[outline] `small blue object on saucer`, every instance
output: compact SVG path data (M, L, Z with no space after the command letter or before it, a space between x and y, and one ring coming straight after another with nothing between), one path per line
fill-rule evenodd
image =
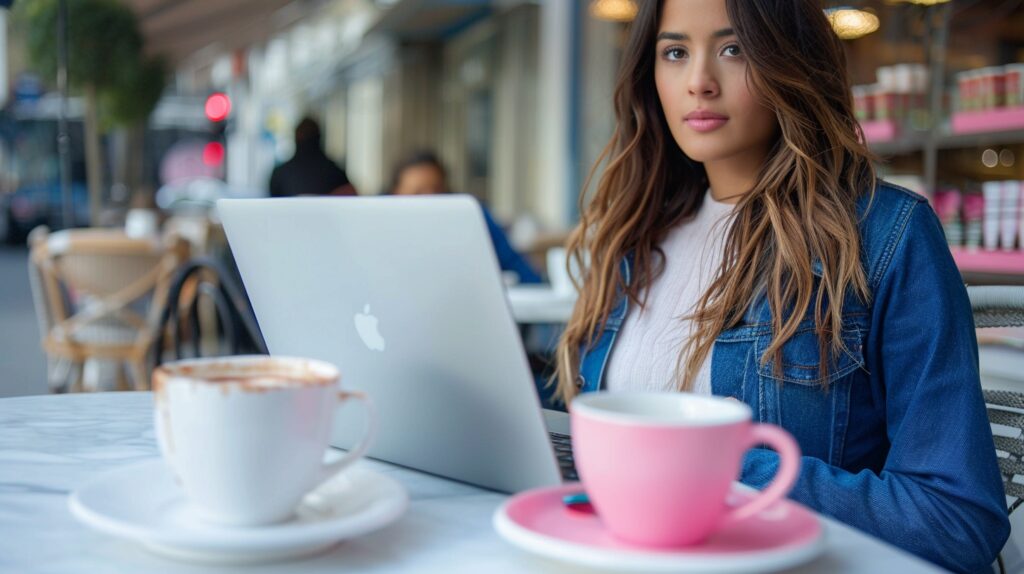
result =
M566 494L562 499L564 504L571 510L590 513L594 513L594 509L590 502L588 495L584 492L575 492L577 493Z

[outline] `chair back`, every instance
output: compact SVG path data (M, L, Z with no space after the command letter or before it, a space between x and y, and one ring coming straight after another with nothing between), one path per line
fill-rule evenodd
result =
M971 303L976 328L1015 327L1024 326L1024 286L969 286L967 290Z
M1010 514L1024 502L1024 392L1005 390L983 389L989 420L993 427L993 436L997 452L999 466L1003 479L1006 496L1011 500L1008 507ZM970 299L976 328L992 328L1024 326L1024 286L969 286L967 290Z
M163 240L129 237L121 230L99 229L72 229L51 233L44 227L33 231L30 238L30 273L43 335L42 342L49 359L69 361L79 366L90 358L125 361L131 366L136 388L148 388L148 373L143 361L153 340L156 320L162 310L170 280L176 268L187 255L187 244L173 237Z
M49 277L47 277L38 257L28 257L28 273L32 297L35 311L40 330L40 338L44 337L56 323L66 317L66 310L68 306L65 295L58 288L51 299L49 288ZM28 236L28 244L34 253L45 244L49 236L49 229L45 226L38 226L32 230Z
M164 307L159 321L154 349L156 366L167 358L180 359L214 355L237 354L269 354L245 291L234 274L229 272L229 267L211 258L202 257L192 259L181 266L172 281L169 289L168 304ZM214 350L210 350L211 345L204 345L203 341L212 341Z
M147 291L157 285L159 279L169 275L168 271L161 268L161 264L166 258L167 250L161 242L148 238L131 237L118 230L96 229L61 230L50 235L40 254L50 260L59 278L78 293L91 297L104 298L114 297L126 290L131 293ZM136 288L126 289L136 284Z
M130 237L120 230L96 229L70 229L49 234L43 231L34 236L30 257L39 274L54 321L52 328L69 332L99 320L118 319L139 330L147 323L152 324L162 306L171 277L188 250L183 242ZM152 295L151 320L145 320L131 306L146 295ZM68 293L76 304L73 311L68 308Z
M1008 507L1010 514L1024 502L1024 483L1015 481L1018 476L1024 481L1024 393L998 390L984 389L983 393L987 408L989 421L993 428L993 437L997 452L999 468L1003 478L1005 495L1012 500Z
M1007 499L1011 525L1011 535L998 557L995 570L1001 573L1024 571L1024 540L1019 540L1018 515L1013 512L1024 503L1024 392L988 389L982 389L989 419L992 428L998 463ZM976 328L1024 327L1024 286L967 286Z
M59 287L54 288L53 299L48 295L50 291L44 271L34 258L29 257L27 267L32 298L38 326L40 341L44 341L57 322L66 318L66 312L70 307L69 296ZM73 373L74 363L65 358L47 355L47 379L48 387L51 392L66 392ZM49 235L49 229L45 226L38 226L31 231L27 238L29 246L45 243Z

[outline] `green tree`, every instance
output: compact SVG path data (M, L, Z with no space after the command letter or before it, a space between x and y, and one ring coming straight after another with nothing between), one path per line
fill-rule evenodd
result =
M143 186L144 175L143 164L144 137L147 120L159 101L166 83L167 67L162 59L151 58L140 61L137 65L123 70L116 80L115 88L102 92L100 99L100 123L102 128L120 128L124 133L124 137L116 141L121 145L121 153L114 154L123 161L113 166L115 182L125 183L133 194L143 196L143 205L148 205L153 198L147 196L153 191L149 186Z
M105 126L126 127L138 134L142 134L142 127L158 101L166 81L166 69L161 61L144 56L142 39L136 18L131 9L116 0L71 0L67 2L68 57L68 81L73 89L81 91L85 105L84 131L91 218L95 224L101 206L103 185L103 166L100 144L101 128ZM15 4L14 21L25 29L29 59L36 71L44 78L56 79L58 54L57 29L58 0L34 0Z

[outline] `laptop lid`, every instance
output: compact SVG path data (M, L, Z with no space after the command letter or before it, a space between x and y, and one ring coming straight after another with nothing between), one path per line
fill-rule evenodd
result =
M479 203L467 195L418 197L346 197L219 200L217 207L230 245L270 353L328 360L340 367L342 388L366 391L375 402L381 423L369 456L494 489L511 492L560 482L560 474L550 445L532 375L501 284L500 271ZM339 409L331 443L345 449L362 436L363 413L356 404Z

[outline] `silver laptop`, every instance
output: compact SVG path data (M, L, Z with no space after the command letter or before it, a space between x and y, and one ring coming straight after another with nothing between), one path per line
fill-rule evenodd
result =
M567 452L566 436L554 447L548 433L569 434L565 413L543 412L520 337L505 297L499 267L479 204L469 196L242 199L218 201L217 207L234 257L271 354L305 356L330 361L340 366L343 388L365 390L376 404L381 424L369 456L508 493L560 482L572 469L563 455L561 467L555 451ZM363 432L364 417L357 403L339 410L331 443L342 448L352 446Z

